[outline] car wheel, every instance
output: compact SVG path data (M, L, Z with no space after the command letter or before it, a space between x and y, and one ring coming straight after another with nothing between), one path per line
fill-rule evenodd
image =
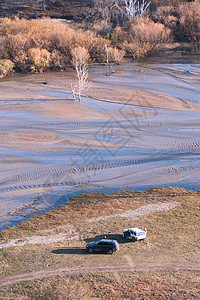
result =
M113 250L111 248L108 252L108 254L112 255L113 254Z
M88 251L89 253L93 253L94 251L94 249L93 248L89 248Z

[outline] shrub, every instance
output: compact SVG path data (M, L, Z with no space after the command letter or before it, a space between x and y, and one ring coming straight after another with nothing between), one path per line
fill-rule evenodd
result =
M67 64L66 57L63 55L57 50L53 50L52 54L51 55L50 68L53 70L64 70Z
M118 64L121 62L125 54L125 51L124 50L120 50L116 48L109 47L108 49L110 60L111 61Z
M163 24L166 26L171 28L175 26L174 22L176 23L178 20L178 15L177 8L173 6L159 6L153 14L152 17L155 22L158 22Z
M102 20L97 22L96 22L91 29L93 31L98 34L105 36L109 34L112 30L112 27L110 23L109 24L107 20Z
M121 27L117 26L116 26L112 32L111 37L112 43L116 45L120 43L123 43L125 38L126 38L127 34L126 33Z
M181 39L182 41L186 40L198 44L200 39L200 4L198 0L190 3L173 3L173 5L169 6L158 7L152 16L155 21L159 22L172 29L176 38Z
M65 69L66 66L70 64L72 60L71 51L74 48L79 46L87 49L92 61L105 62L106 58L105 45L111 46L109 41L101 37L97 37L94 32L89 31L84 31L80 29L72 29L63 24L53 22L49 19L25 20L16 18L12 20L5 18L2 22L0 29L1 40L0 55L4 58L12 60L15 64L16 68L22 71L26 71L31 68L37 71L44 71L48 66L53 69ZM41 52L41 48L46 51ZM50 59L48 53L52 54L51 55ZM30 50L32 49L38 49L36 50Z
M165 47L165 45L171 42L171 30L167 28L162 24L158 23L154 23L153 21L148 18L143 18L139 17L136 23L131 24L130 32L129 41L124 44L127 51L130 52L130 48L134 58L138 58L144 56L149 56L157 52L163 48Z
M148 43L142 43L136 40L135 41L130 43L126 42L125 41L124 46L127 52L135 59L140 59L149 56L151 52L151 45Z
M197 1L193 3L188 3L184 5L180 5L179 8L180 20L180 24L182 27L184 32L184 36L190 41L196 44L199 44L200 42L200 3Z
M28 57L31 63L31 69L34 71L39 72L43 72L44 70L48 68L50 60L50 54L46 49L32 48L28 50Z
M11 60L5 59L0 59L0 78L4 78L5 77L13 72L14 64Z

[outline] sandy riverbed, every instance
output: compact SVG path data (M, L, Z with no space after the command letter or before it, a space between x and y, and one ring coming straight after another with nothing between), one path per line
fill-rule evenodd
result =
M81 103L73 102L70 92L70 81L75 75L71 72L65 73L43 74L13 76L0 81L0 148L0 228L23 219L28 214L39 212L64 202L68 200L68 196L83 190L106 189L114 189L127 187L142 188L154 185L174 185L189 188L199 188L200 168L199 156L200 144L200 90L199 86L200 70L200 65L160 65L140 66L136 67L132 64L126 64L108 70L104 67L97 67L90 70L90 87Z

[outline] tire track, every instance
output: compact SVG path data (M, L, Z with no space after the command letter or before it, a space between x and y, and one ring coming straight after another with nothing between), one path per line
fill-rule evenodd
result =
M70 175L85 173L118 168L127 167L148 163L178 159L176 157L185 156L185 153L174 153L172 154L165 154L153 155L143 158L124 160L113 163L98 164L96 165L92 164L87 166L67 167L56 167L36 168L31 170L31 172L27 169L13 177L0 181L0 193L2 193L17 190L34 188L43 187L49 187L75 184L85 184L92 183L92 180L75 182L76 181L61 181L62 179L66 180L65 176ZM20 183L27 182L35 181L42 178L51 179L53 182L46 183L40 184L28 184L20 185ZM196 170L200 168L200 165L191 166L191 170ZM10 186L14 184L14 186ZM56 181L61 180L58 182ZM58 178L63 177L64 178Z
M51 270L44 270L27 273L15 275L11 275L0 279L0 287L6 286L22 282L33 280L37 280L50 277L59 276L64 276L76 274L77 275L92 273L119 272L126 272L135 271L133 272L142 271L169 271L173 272L184 271L189 271L193 272L196 271L200 271L200 264L196 263L197 264L185 263L162 263L140 264L134 264L134 263L130 265L128 264L113 265L89 266L78 266L69 268L69 267ZM76 249L79 250L79 254L86 254L86 249Z
M48 127L59 127L64 126L69 128L74 127L90 128L95 127L101 127L106 125L106 127L110 126L111 127L115 126L116 127L120 127L125 126L128 128L132 128L133 126L141 128L155 128L153 129L160 128L183 128L200 127L200 122L189 122L165 123L153 122L149 123L145 123L142 121L138 122L138 120L134 119L130 119L128 120L121 120L117 121L109 120L97 122L89 122L85 121L81 122L65 122L33 122L33 124L27 123L28 124L16 125L0 126L0 130L4 131L9 130L28 129L33 130L33 129L37 130L41 130L41 128L46 127L50 129L52 129Z

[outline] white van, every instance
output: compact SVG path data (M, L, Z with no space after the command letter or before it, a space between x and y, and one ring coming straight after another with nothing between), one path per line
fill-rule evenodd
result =
M123 237L127 239L130 239L134 241L142 240L146 238L146 230L145 230L138 228L129 228L124 230L123 231Z

